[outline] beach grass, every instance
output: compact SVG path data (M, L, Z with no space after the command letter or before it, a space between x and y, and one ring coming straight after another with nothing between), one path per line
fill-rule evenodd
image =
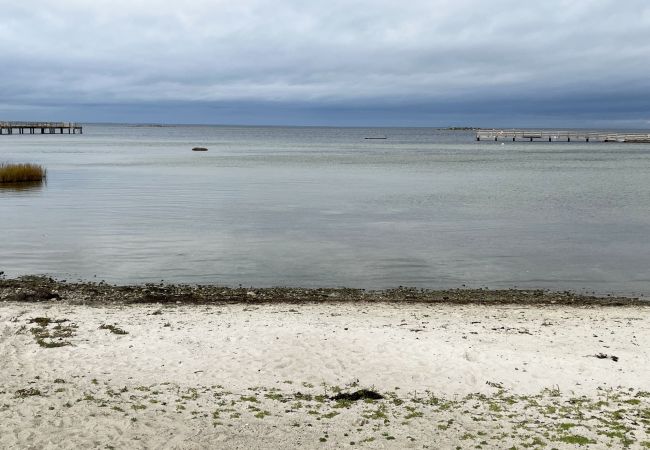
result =
M44 180L46 177L46 169L39 165L27 163L14 164L4 163L0 163L0 183L38 182Z

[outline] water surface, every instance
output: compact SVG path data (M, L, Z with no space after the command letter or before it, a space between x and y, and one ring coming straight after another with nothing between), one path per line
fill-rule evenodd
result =
M650 293L650 144L474 142L473 133L423 129L234 127L158 127L86 125L83 135L0 136L0 161L41 163L48 168L47 184L31 189L0 189L0 269L10 276L43 272L63 279L101 279L117 283L156 281L255 285L344 286L383 288L401 285L425 287L533 287L637 295ZM208 152L191 152L196 145L210 148ZM383 137L387 140L368 140L364 137Z

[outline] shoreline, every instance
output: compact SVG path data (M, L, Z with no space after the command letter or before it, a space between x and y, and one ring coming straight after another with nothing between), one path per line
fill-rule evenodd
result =
M399 303L503 305L557 305L622 307L627 306L650 306L650 301L636 297L587 295L566 291L559 292L537 289L477 289L463 288L438 290L401 287L383 290L372 290L348 288L315 288L281 287L261 288L212 285L171 284L113 285L103 282L73 282L61 281L45 276L24 276L15 278L0 278L0 301L27 302L61 301L73 304L108 304L112 303L133 304L169 303L182 304L275 303L341 303L358 302L381 303Z

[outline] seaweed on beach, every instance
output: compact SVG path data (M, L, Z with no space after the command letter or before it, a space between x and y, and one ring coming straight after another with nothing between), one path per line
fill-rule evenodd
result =
M212 304L245 303L255 304L272 303L300 304L313 303L344 303L348 302L387 303L465 304L498 305L508 304L521 305L611 306L650 306L650 302L644 299L619 297L601 297L574 293L516 289L498 290L463 288L459 289L433 290L402 287L384 290L370 290L346 288L308 288L286 287L259 288L227 287L216 285L154 284L114 286L103 282L96 283L88 282L69 283L39 276L26 276L14 279L0 278L0 301L39 302L64 300L74 304Z
M15 398L24 398L34 396L40 396L42 395L41 391L35 388L28 388L24 389L20 389L15 392Z
M72 345L67 339L73 337L77 328L76 324L72 323L67 319L52 319L45 317L37 317L28 320L28 323L38 325L30 330L37 344L44 348L57 348Z
M117 325L103 324L101 325L100 325L99 329L105 330L109 330L111 333L119 335L124 335L128 334L128 332L120 328Z
M16 290L15 292L9 294L5 299L9 301L26 302L42 302L60 299L60 295L56 292L47 288L37 287L30 287L26 286Z
M366 389L362 389L349 393L339 393L329 398L332 400L339 401L348 401L371 400L379 400L384 399L384 396L374 391Z

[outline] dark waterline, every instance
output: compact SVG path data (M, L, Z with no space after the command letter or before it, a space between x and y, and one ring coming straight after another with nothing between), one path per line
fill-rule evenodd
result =
M472 132L398 128L221 127L199 126L149 127L88 125L81 136L3 136L0 140L0 161L42 163L48 170L47 184L34 189L0 189L0 269L10 276L40 273L71 279L102 279L120 284L157 281L256 285L343 286L384 288L402 285L436 288L471 286L565 289L629 295L650 295L650 145L563 143L475 143ZM210 148L205 154L190 151L197 146Z

